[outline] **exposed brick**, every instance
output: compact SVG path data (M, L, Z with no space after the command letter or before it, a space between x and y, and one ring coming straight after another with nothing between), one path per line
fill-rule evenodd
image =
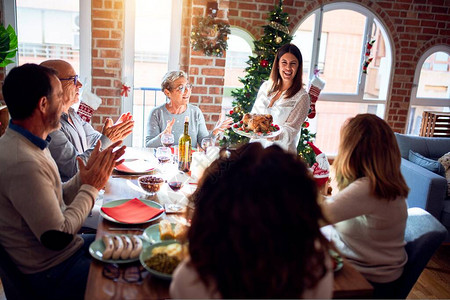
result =
M197 94L206 94L207 92L207 87L201 86L194 86L192 92L192 93Z
M112 48L116 49L120 48L122 43L121 42L120 40L116 40L108 39L107 40L103 39L98 39L96 40L96 44L95 46L99 48Z
M222 86L224 82L224 78L205 78L205 85L220 85Z
M191 58L191 64L194 65L208 66L212 66L213 64L213 59L205 58Z
M202 111L203 112L210 113L215 112L219 112L221 111L221 107L217 105L200 105L199 107Z
M109 30L92 30L92 36L94 39L97 38L108 38L110 37L110 33Z
M206 69L202 69L201 73L202 75L219 76L223 76L225 75L225 71L222 67L221 69L215 68L204 68Z
M114 21L110 20L98 20L94 18L93 17L92 23L92 27L95 28L103 28L107 29L110 28L114 28Z
M120 94L120 90L111 88L110 89L102 88L97 88L96 90L96 94L101 97L106 96L119 96Z

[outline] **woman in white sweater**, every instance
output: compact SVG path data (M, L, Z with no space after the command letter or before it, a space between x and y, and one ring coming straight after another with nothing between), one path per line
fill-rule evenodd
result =
M360 114L348 121L341 130L341 138L338 155L334 163L337 182L340 192L323 203L325 214L330 222L335 223L336 234L332 237L337 247L341 252L375 287L385 285L394 281L400 277L407 259L407 255L404 248L404 237L407 215L407 204L405 199L408 194L408 188L400 170L401 158L399 149L393 132L386 122L373 114Z
M271 114L273 118L273 123L281 126L281 133L270 141L257 139L266 146L274 143L286 150L297 154L297 145L300 138L300 131L310 108L310 101L309 96L303 88L302 74L303 66L303 62L302 55L298 47L293 44L284 44L277 52L270 75L270 79L262 84L260 88L254 105L252 109L251 113L264 114Z

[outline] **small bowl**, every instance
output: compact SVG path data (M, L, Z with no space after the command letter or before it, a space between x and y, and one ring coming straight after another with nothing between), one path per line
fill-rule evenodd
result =
M159 191L164 181L161 177L150 175L145 175L138 178L138 183L141 188L145 191L150 194L154 194Z

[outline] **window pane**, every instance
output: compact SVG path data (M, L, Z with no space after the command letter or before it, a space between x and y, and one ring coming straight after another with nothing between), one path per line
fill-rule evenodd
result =
M17 10L18 33L19 53L19 65L26 63L39 63L48 59L62 59L71 63L77 73L79 73L79 1L75 0L68 0L64 1L54 0L16 0Z
M168 60L169 56L172 1L144 0L136 0L135 13L135 47L134 74L133 113L135 122L132 145L138 147L142 146L145 135L146 122L152 108L165 102L166 98L160 89L162 78L168 70ZM148 90L136 90L136 88L143 88Z
M425 61L422 67L420 74L418 88L417 93L417 97L426 98L435 98L450 99L450 89L449 91L450 79L449 64L450 62L448 53L442 52L437 52L430 55Z
M327 35L327 44L321 50L326 52L321 77L327 82L323 92L334 93L357 93L357 89L361 64L361 56L364 30L366 20L365 16L357 12L349 10L335 10L324 13L323 18L322 35Z
M232 107L232 102L234 99L231 95L231 91L237 88L243 87L243 84L238 80L246 76L245 68L249 66L246 62L249 60L249 56L252 56L252 51L250 46L247 41L243 38L234 34L230 34L227 41L228 43L228 48L226 54L225 76L224 83L224 87L222 105L222 110L227 113Z
M446 112L450 112L450 107L441 107L423 106L419 106L413 105L415 106L411 106L410 113L409 111L410 116L409 120L407 133L410 134L415 135L419 135L420 131L421 124L423 112L426 111Z
M385 48L387 47L384 36L379 26L380 26L378 22L374 22L372 30L372 38L375 42L372 47L371 52L369 57L373 58L367 69L364 94L364 99L380 99L384 100L386 99L391 67L389 63L392 57L386 57L391 53Z
M302 54L303 62L303 80L305 85L307 85L309 78L309 73L312 57L313 38L313 34L315 19L315 14L313 14L305 20L301 25L296 32L292 41L292 43L296 45L300 50ZM320 50L322 51L322 47Z
M322 151L328 155L337 155L340 136L340 128L348 118L350 118L362 113L370 113L378 115L379 117L383 117L385 106L384 104L370 104L362 103L336 102L320 101L320 100L316 102L316 110L317 114L315 118L309 121L312 123L311 131L317 132L315 143Z

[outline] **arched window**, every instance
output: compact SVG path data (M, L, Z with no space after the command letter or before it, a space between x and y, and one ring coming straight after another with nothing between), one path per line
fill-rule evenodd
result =
M411 107L409 115L408 129L407 133L411 134L418 135L420 130L422 115L423 111L429 111L450 112L450 47L442 45L433 47L426 51L419 60L415 74L413 86L411 93Z
M317 133L315 142L321 150L330 155L336 154L338 149L340 128L345 120L360 113L372 113L384 118L384 113L392 62L392 52L389 40L383 25L371 11L357 4L342 2L326 5L315 11L302 22L295 33L293 43L297 45L302 52L304 62L303 69L305 86L313 76L315 68L319 70L319 76L327 83L316 104L317 116L309 121L311 130ZM367 69L367 75L363 71L363 64L366 58L366 44L375 39L369 58L373 58Z
M226 54L225 74L222 107L222 111L227 112L233 107L232 102L234 98L231 95L231 91L237 88L243 87L243 85L238 79L245 77L245 68L248 67L247 61L252 54L253 46L253 38L244 30L232 27L230 29L231 32L228 36L228 48Z

